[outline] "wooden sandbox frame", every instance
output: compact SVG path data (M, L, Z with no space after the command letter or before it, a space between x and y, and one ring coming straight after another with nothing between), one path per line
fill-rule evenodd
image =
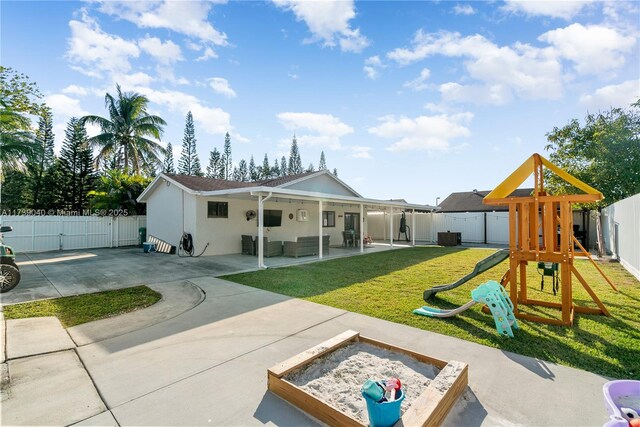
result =
M368 343L374 346L411 356L424 363L432 365L440 369L440 373L431 382L422 394L414 401L396 424L400 426L436 426L440 425L468 384L468 365L462 362L454 361L448 362L362 336L356 331L348 330L267 370L268 390L269 390L310 415L330 425L351 426L367 426L360 421L327 404L304 390L283 378L291 372L304 367L322 356L354 342Z

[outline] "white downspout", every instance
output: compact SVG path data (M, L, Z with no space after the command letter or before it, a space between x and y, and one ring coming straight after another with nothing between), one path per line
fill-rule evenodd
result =
M323 259L323 217L322 212L323 208L323 204L322 200L318 200L319 206L319 222L318 220L319 228L319 259Z
M259 194L258 201L258 268L267 268L264 264L264 208L264 204L268 199L272 197L272 193L270 192L267 197L263 198L263 196Z

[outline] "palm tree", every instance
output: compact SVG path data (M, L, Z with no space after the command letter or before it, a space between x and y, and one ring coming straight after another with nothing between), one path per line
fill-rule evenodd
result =
M148 114L147 110L148 98L138 93L132 92L122 92L120 86L116 83L117 97L113 97L108 92L105 96L105 106L109 113L109 119L92 115L85 116L80 119L82 124L94 124L100 126L102 133L88 139L91 145L100 148L95 161L115 157L117 164L123 168L124 173L128 175L130 167L137 175L142 170L146 171L153 170L156 166L161 164L161 155L164 156L165 150L159 143L149 138L160 140L166 122L158 116Z
M0 180L3 175L3 170L24 170L24 161L36 155L42 147L38 142L33 133L23 129L29 129L29 120L12 109L4 101L0 100Z

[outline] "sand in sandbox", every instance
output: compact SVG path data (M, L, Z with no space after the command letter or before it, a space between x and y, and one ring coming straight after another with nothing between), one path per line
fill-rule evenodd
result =
M405 397L401 409L403 413L410 405L427 387L439 372L437 368L404 354L384 349L366 343L356 342L340 348L316 360L304 368L286 376L285 379L333 407L350 416L366 424L368 419L365 401L361 394L361 388L367 379L382 380L393 378L400 379Z

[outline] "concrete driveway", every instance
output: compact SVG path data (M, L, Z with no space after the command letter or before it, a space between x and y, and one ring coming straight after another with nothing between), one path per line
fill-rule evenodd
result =
M602 385L608 380L597 375L449 337L221 280L212 276L245 269L251 257L228 258L185 258L143 254L136 248L33 255L21 265L26 279L3 302L74 294L146 283L164 295L160 303L144 310L63 330L56 318L1 322L3 335L6 323L9 387L3 390L2 425L163 425L234 426L267 425L295 426L316 425L316 421L266 390L266 369L350 328L370 337L446 360L457 360L469 363L469 387L447 419L446 425L601 425L607 420L602 401Z

